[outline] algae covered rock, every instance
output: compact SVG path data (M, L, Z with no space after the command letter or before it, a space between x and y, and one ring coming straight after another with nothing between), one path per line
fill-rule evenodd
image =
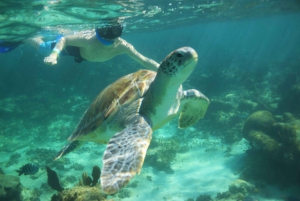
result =
M180 148L180 147L179 143L175 140L171 138L169 139L153 139L151 144L147 153L147 159L145 163L154 167L158 170L163 171L169 174L173 173L173 171L171 167L171 163L175 160L177 152L179 152Z
M268 135L267 135L261 131L258 131L252 130L248 132L247 140L249 140L251 145L256 148L259 149L263 149L263 150L271 152L272 151L278 151L278 149L282 146L277 141L273 139Z
M249 116L243 127L243 134L244 138L248 140L252 147L259 149L272 152L273 151L278 151L283 152L287 155L289 153L296 154L300 154L300 120L295 118L291 113L284 113L282 116L278 115L274 119L272 114L267 111L257 111Z
M251 114L246 121L244 125L243 132L244 135L247 140L247 136L248 132L252 130L261 131L266 134L268 135L271 134L272 128L273 123L275 123L275 121L273 117L271 112L263 110L262 111L258 111Z
M117 198L125 199L126 198L130 198L131 194L131 191L127 189L122 189L122 190L118 192L117 196L119 197Z
M262 110L264 111L259 111L255 112L249 116L244 125L243 130L243 134L244 138L248 140L252 146L258 149L262 149L268 151L277 151L280 147L281 146L279 142L274 139L273 138L274 135L273 131L273 125L275 121L272 115L269 111L266 111Z
M282 115L273 116L269 111L259 111L250 115L245 124L243 130L243 136L248 140L251 147L247 152L245 163L241 176L244 179L267 184L277 185L281 187L288 187L293 184L300 185L300 177L299 173L300 165L300 120L290 113L285 113Z
M0 200L11 201L19 201L23 200L22 198L21 191L22 193L22 188L19 177L8 175L0 174Z
M273 129L277 131L277 139L281 141L287 147L293 148L294 150L300 154L300 120L296 118L290 113L284 113L282 118L284 122L280 122L276 123L273 124Z
M88 187L82 186L78 186L71 189L66 189L63 191L53 195L51 199L51 201L105 201L106 199L106 195L102 193L99 187L100 186L94 187Z
M246 181L239 179L230 184L229 189L229 190L223 193L220 193L217 195L215 200L218 201L239 200L245 200L246 197L250 195L258 193L257 192L257 190L255 186L251 184Z

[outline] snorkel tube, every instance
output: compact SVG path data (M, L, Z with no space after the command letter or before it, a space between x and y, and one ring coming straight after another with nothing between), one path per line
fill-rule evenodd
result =
M106 46L109 46L113 44L115 42L113 41L109 41L102 38L100 36L97 29L95 29L97 39Z

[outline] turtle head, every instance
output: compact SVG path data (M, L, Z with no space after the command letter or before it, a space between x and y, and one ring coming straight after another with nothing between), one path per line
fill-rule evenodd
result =
M193 48L189 47L182 47L170 53L162 62L158 70L158 73L161 73L171 78L175 78L177 82L181 82L180 83L184 82L194 69L196 65L198 60L198 56L196 52Z

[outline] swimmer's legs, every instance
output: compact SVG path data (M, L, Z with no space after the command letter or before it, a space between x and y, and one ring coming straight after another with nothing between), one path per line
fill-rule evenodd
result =
M36 49L38 51L39 51L40 45L44 43L45 42L41 39L43 38L37 37L35 38L29 38L24 40L23 42L30 45Z
M50 41L44 42L41 37L37 37L33 38L30 38L23 41L28 44L29 44L35 48L37 50L40 55L44 56L48 56L50 55L53 48L55 46L56 40L54 41Z
M1 41L0 39L0 53L6 53L11 51L17 47L21 44L22 44L22 41L16 41L12 42L6 41Z
M22 41L17 42L1 41L0 42L0 53L6 53L11 51L17 47L21 44L26 43L24 44L28 44L36 49L40 55L44 56L48 56L51 54L52 50L55 45L57 41L55 41L57 40L44 42L41 37L36 37L32 38L29 38Z

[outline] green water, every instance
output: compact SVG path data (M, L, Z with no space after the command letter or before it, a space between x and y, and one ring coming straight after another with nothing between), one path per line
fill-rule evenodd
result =
M245 0L225 1L197 1L107 1L103 2L87 1L0 1L0 40L18 41L30 36L41 35L48 39L53 39L59 34L75 34L81 30L90 29L101 24L101 20L110 17L121 17L125 26L123 38L133 45L143 55L160 62L173 50L183 46L192 46L199 55L197 68L183 85L184 89L197 88L209 98L211 103L205 117L190 128L183 130L177 128L177 118L155 132L141 174L136 176L122 192L108 198L116 200L186 200L201 200L200 195L209 195L215 200L245 200L249 199L268 200L288 200L290 196L299 196L299 167L300 111L299 104L300 64L300 18L298 1L249 1ZM83 172L90 174L94 165L102 166L102 157L105 145L89 143L61 160L52 161L56 154L67 141L90 103L102 89L122 76L134 72L142 67L125 55L118 56L109 61L100 63L84 62L77 64L72 57L60 57L57 66L48 66L43 63L43 57L28 45L22 44L10 53L0 53L0 166L4 174L17 176L16 170L26 163L36 163L40 165L39 173L31 176L20 176L20 182L23 186L22 195L24 200L48 200L57 192L48 187L45 166L49 166L58 173L62 186L69 189L76 185ZM281 149L266 151L261 141L244 140L248 132L242 130L248 118L253 112L264 110L272 112L275 123L282 123L280 129L274 130L268 136L280 144ZM246 192L241 189L228 191L229 184L242 185L241 179L251 183L255 188L248 186ZM287 118L290 113L294 118ZM237 192L243 195L238 197Z

